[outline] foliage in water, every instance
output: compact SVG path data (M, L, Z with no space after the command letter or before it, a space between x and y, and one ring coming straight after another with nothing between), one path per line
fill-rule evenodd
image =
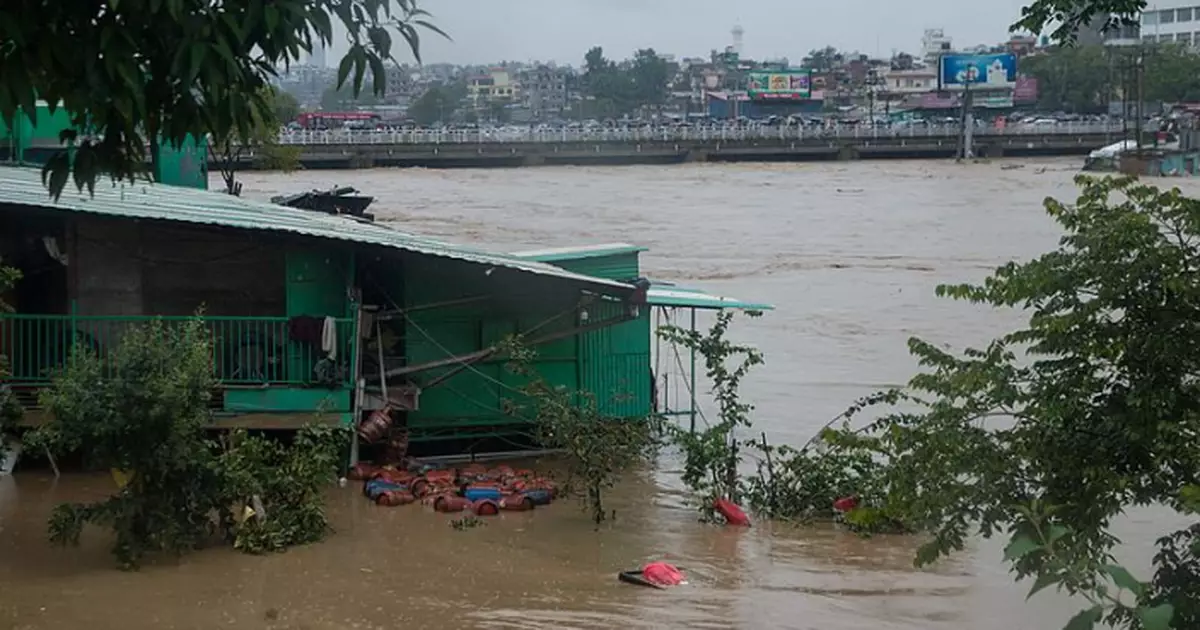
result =
M164 551L183 554L220 533L242 551L259 553L319 540L328 532L321 491L336 471L338 457L346 442L344 432L328 428L308 428L298 433L290 447L265 437L236 432L228 437L224 451L206 438L203 428L214 383L209 329L200 318L169 324L157 320L123 330L120 343L102 356L77 346L64 370L44 393L42 402L54 419L29 436L33 443L58 453L81 451L94 466L125 475L127 483L106 500L88 504L62 504L53 511L48 527L52 543L77 544L87 523L111 529L115 535L114 553L123 568L136 568L147 553Z
M255 554L277 551L322 540L330 530L324 506L324 491L334 481L342 452L349 439L348 430L314 424L299 431L290 445L262 435L250 435L243 431L235 431L226 438L227 448L219 459L219 471L223 486L222 506L238 506L240 511L223 514L223 527L236 549Z
M1070 205L1047 199L1046 211L1065 231L1056 249L1028 262L1005 264L979 285L939 286L938 294L996 308L1020 308L1029 314L1026 325L981 347L954 353L927 341L912 338L908 347L924 369L903 390L883 392L860 401L802 448L770 447L762 438L760 472L745 484L749 507L772 517L804 519L835 516L831 502L842 495L856 497L860 505L842 516L847 524L865 531L920 531L930 536L915 560L922 566L963 548L970 537L1004 535L1009 541L1003 556L1016 576L1032 580L1031 595L1051 586L1090 603L1067 626L1073 630L1104 624L1134 630L1192 629L1200 623L1200 522L1159 538L1153 578L1144 582L1113 561L1112 519L1130 507L1161 504L1194 518L1200 503L1200 315L1200 202L1126 178L1080 179L1079 199ZM876 413L867 423L852 422L869 410Z
M464 531L475 528L485 526L486 522L482 519L473 515L468 515L461 518L452 519L448 522L451 528L457 531Z
M9 374L8 358L0 353L0 454L6 449L6 440L10 439L22 415L22 407L7 382ZM0 264L0 296L8 291L20 278L20 271ZM11 310L10 306L0 299L0 314Z
M527 381L514 398L505 401L506 412L533 421L539 443L546 448L565 451L568 459L568 478L561 491L579 497L597 526L616 515L604 505L604 493L617 483L621 476L641 462L652 452L657 444L658 424L654 418L638 419L609 418L600 412L595 396L590 392L573 390L549 384L533 367L535 352L515 338L508 341L504 351L509 357L507 369Z
M55 509L50 520L50 540L60 544L77 543L86 522L111 528L116 536L113 552L123 567L135 567L145 553L156 551L182 552L195 547L211 532L210 512L219 507L220 483L215 460L202 431L214 382L211 367L211 348L206 329L198 318L176 326L156 321L124 330L120 344L103 358L78 347L63 372L43 394L43 404L54 420L35 432L33 440L55 452L82 450L96 467L129 473L128 483L109 499L91 504L65 504Z
M938 294L998 308L1018 307L1029 313L1027 325L978 349L968 349L957 355L923 340L910 340L910 349L926 370L912 379L900 403L862 428L835 428L837 449L869 455L880 464L873 484L886 509L907 524L932 534L916 560L922 565L962 548L971 535L1006 535L1011 540L1004 556L1017 576L1034 580L1033 593L1050 586L1087 598L1093 604L1074 619L1070 628L1087 628L1100 621L1126 628L1165 629L1175 613L1175 628L1192 627L1196 609L1196 525L1162 537L1153 580L1143 583L1112 562L1111 520L1129 507L1162 503L1186 514L1194 510L1200 455L1200 286L1200 202L1126 178L1080 179L1081 196L1073 206L1047 199L1046 210L1066 231L1056 249L1029 262L1006 264L979 285L939 286Z
M666 341L694 351L704 359L706 376L712 385L712 394L717 406L717 419L693 432L669 423L667 429L673 442L681 449L684 459L683 481L698 499L701 512L706 519L711 518L713 501L721 497L739 503L743 493L738 469L748 443L738 434L751 426L750 414L754 408L740 397L741 382L753 367L763 363L763 353L751 346L734 343L727 339L728 328L734 318L731 311L720 311L710 330L704 332L673 326L661 326L656 333Z

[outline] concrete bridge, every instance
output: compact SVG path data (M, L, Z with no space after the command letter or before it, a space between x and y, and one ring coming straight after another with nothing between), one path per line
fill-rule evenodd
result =
M838 128L766 127L735 129L646 128L633 129L524 131L483 130L479 131L303 131L284 133L280 138L281 144L300 147L303 167L313 169L404 167L464 168L548 165L620 165L695 162L767 162L878 159L953 158L957 152L959 129L955 126L917 126L901 128ZM1009 157L1083 155L1122 138L1120 126L1091 124L1011 127L979 127L974 130L974 155L987 158Z

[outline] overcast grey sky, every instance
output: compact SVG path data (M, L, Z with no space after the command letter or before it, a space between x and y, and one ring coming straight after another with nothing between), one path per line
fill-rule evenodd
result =
M960 46L1001 42L1027 0L506 0L419 0L435 21L455 39L452 43L433 36L425 37L422 53L426 62L481 63L509 60L519 61L544 60L581 65L584 52L592 45L602 45L611 57L624 58L642 46L681 56L706 56L711 49L731 44L731 28L739 23L745 31L743 53L752 58L783 57L796 61L811 49L826 45L887 56L895 49L916 52L924 29L940 27Z

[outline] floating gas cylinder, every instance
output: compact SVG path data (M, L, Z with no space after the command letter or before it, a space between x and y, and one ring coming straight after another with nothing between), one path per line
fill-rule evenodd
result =
M499 501L491 499L481 499L471 503L471 507L475 515L480 516L491 516L498 515L500 511Z
M434 502L433 506L436 511L450 513L461 512L471 506L471 502L463 497L451 496L443 495Z

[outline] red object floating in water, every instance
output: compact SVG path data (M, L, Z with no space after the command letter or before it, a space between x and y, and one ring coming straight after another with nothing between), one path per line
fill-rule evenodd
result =
M477 516L490 516L499 515L500 507L497 501L490 499L480 499L472 504L472 509Z
M499 507L504 510L509 511L525 511L534 509L535 505L531 498L522 494L508 494L499 501Z
M406 491L384 491L376 500L377 505L392 507L409 504L415 501L415 497L410 493Z
M682 583L685 579L684 575L674 566L664 562L653 562L644 566L642 570L642 578L646 581L654 585L663 586L676 586Z
M433 505L434 509L439 512L451 513L456 512L460 512L471 506L470 502L466 499L462 497L444 495L437 498Z
M713 507L726 521L728 525L751 527L751 522L749 518L739 506L724 498L715 500Z
M834 509L839 512L849 512L858 506L858 498L854 496L847 496L849 497L838 498L833 504Z

